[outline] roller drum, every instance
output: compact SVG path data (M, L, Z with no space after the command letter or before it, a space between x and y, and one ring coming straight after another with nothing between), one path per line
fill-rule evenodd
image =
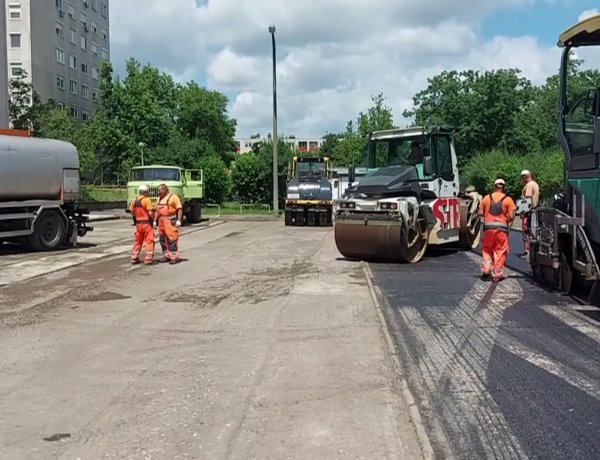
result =
M74 177L69 184L70 190L75 196L79 193L79 189L77 180L79 172L79 159L77 150L72 144L58 140L0 135L0 201L37 200L57 200L61 199L65 169L71 169L70 175Z
M404 262L405 260L401 254L401 225L397 222L376 222L370 221L366 224L362 221L352 221L336 220L334 228L334 234L335 242L339 252L346 258L375 262Z

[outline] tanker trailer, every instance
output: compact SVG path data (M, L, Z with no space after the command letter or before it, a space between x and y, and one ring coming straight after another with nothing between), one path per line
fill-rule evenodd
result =
M39 251L56 249L63 245L76 246L78 236L82 236L93 229L87 226L87 210L79 209L77 202L80 190L79 177L79 159L77 150L72 144L58 140L28 137L20 135L1 134L0 139L0 241L14 241L33 250Z

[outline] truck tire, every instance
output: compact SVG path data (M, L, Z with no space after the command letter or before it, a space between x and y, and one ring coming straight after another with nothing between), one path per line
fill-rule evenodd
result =
M199 202L192 202L191 204L190 211L189 216L190 214L190 222L193 223L197 223L201 222L201 207Z
M30 248L35 251L45 251L58 249L62 244L65 238L66 230L66 226L64 221L60 214L55 211L48 210L43 212L40 217L36 220L33 234L27 237L27 241Z

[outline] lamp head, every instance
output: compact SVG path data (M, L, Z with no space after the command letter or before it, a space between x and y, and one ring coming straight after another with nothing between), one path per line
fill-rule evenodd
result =
M269 26L269 33L273 34L274 32L275 34L276 29L274 25L270 25L272 26Z

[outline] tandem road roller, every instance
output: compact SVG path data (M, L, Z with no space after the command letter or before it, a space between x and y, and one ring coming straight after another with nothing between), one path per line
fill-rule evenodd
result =
M482 222L478 212L481 197L471 185L463 189L460 184L452 129L440 127L429 128L419 127L376 131L370 137L366 150L367 174L346 190L344 198L336 201L337 210L335 215L334 232L336 245L341 254L347 258L370 261L403 262L415 263L421 259L429 245L446 245L457 246L469 250L479 246Z

